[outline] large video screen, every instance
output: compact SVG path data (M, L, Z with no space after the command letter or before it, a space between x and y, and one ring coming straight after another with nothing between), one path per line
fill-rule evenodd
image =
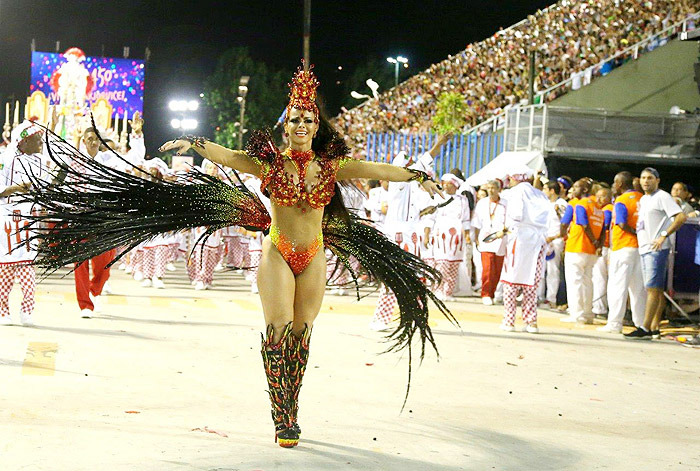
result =
M30 94L36 91L42 91L49 99L51 104L58 104L62 95L66 94L66 87L70 87L70 81L66 80L66 76L78 77L78 81L83 80L91 83L90 92L84 97L88 106L101 98L105 98L113 107L112 113L123 117L125 110L130 118L135 111L143 112L144 74L144 61L131 59L86 56L80 60L73 58L72 63L68 64L69 60L60 53L32 52ZM63 80L59 80L61 75L65 76Z

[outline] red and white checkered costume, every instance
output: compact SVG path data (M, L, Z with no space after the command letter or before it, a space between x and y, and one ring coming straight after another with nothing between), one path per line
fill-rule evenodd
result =
M521 305L523 321L527 324L537 324L537 288L542 276L545 252L543 248L537 260L535 275L535 285L528 285L514 284L503 281L504 309L504 317L503 324L513 326L516 319L517 303L516 298L522 292L523 297Z
M464 257L465 245L465 231L470 230L470 213L468 201L463 195L446 195L447 199L452 198L452 202L438 209L431 215L434 220L431 231L433 244L432 246L436 269L442 273L443 280L438 289L439 293L446 297L453 294L457 280L459 266ZM437 195L434 204L441 204L444 200Z
M34 267L29 263L20 263L10 264L0 264L0 315L3 317L10 315L9 304L9 296L14 284L16 278L19 282L23 294L23 298L20 309L22 316L30 316L33 312L35 305L35 292L36 284Z
M503 193L502 197L507 200L506 226L508 230L506 238L506 252L501 279L504 287L504 325L513 325L515 320L516 298L519 291L522 290L523 296L522 307L525 324L537 323L537 289L542 275L546 244L547 222L550 210L550 203L541 191L536 189L529 182L522 182Z
M150 279L154 277L158 278L162 278L165 273L165 266L169 263L172 252L171 246L174 242L175 238L171 233L159 235L144 243L143 267L142 271L145 279Z
M248 253L248 244L243 242L244 237L240 234L236 232L234 228L229 228L231 231L228 236L224 235L224 243L225 241L227 251L225 261L226 265L237 267L245 267Z
M385 287L383 287L376 306L372 322L380 323L386 325L388 325L392 320L394 310L397 304L397 300L393 292Z
M382 230L389 239L394 241L405 250L417 256L422 258L422 247L420 241L420 236L423 232L424 223L420 221L420 211L433 203L428 193L422 190L417 182L389 182L387 199L387 212ZM396 298L393 293L384 288L379 297L373 318L370 324L388 324L397 302ZM433 159L429 152L425 152L410 168L432 173L432 165ZM399 152L392 162L393 165L404 167L408 164L409 160L405 152Z
M201 282L207 285L212 285L213 279L214 269L221 258L223 248L221 232L218 230L213 233L204 241L199 241L194 247L194 251L198 252L199 262L194 267L195 272L194 281ZM201 228L196 228L194 236L196 243L207 228Z
M10 316L8 298L17 277L23 292L23 301L21 307L21 313L23 317L31 315L35 306L34 296L36 284L34 268L31 264L36 257L36 245L29 240L35 233L28 229L29 222L26 218L31 212L36 210L31 203L20 202L14 193L0 200L0 219L5 236L0 238L0 315ZM25 129L25 134L32 135L39 132L36 127L25 121L13 133L13 143L1 157L0 164L0 193L12 186L31 182L30 176L47 181L51 178L46 165L45 155L40 154L23 154L16 145L27 137L15 136L17 130Z
M249 248L249 253L250 263L249 263L251 279L251 284L254 288L257 284L257 277L258 267L260 263L262 256L262 243L263 237L262 233L257 233L255 237L250 237L248 246Z

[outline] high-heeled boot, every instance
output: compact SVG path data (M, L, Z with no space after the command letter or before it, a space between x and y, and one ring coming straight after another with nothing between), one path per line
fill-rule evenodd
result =
M263 337L261 352L268 385L268 391L271 403L271 413L275 429L275 440L282 447L295 447L298 443L299 437L298 433L293 427L293 422L291 418L291 408L288 379L286 368L285 353L291 330L291 323L285 327L281 338L277 343L273 343L273 325L267 327L266 337Z
M294 430L300 435L301 430L298 424L297 417L299 406L299 394L309 355L309 345L311 332L311 328L307 325L299 336L292 334L289 335L287 345L285 352L285 360L287 371L289 400L290 402L290 418Z

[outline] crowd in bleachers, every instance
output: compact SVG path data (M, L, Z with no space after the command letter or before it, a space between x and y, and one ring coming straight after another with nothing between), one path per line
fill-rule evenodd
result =
M652 1L608 0L576 1L564 0L529 16L526 20L510 28L501 30L483 41L470 44L461 52L433 65L379 96L336 117L335 124L348 138L353 148L360 153L364 145L367 132L388 132L421 133L429 130L439 96L445 92L456 92L464 95L468 108L468 125L475 125L528 97L528 53L533 50L537 52L535 91L542 91L574 76L577 80L574 88L590 80L591 68L641 40L650 37L687 18L697 11L697 4L691 0L656 0ZM603 73L625 60L627 56L608 61L603 68ZM566 90L562 89L547 95L546 100L551 100ZM647 43L646 48L657 47L660 41Z

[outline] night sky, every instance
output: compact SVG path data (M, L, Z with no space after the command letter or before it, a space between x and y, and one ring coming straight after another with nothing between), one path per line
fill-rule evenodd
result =
M146 71L145 111L148 150L177 134L169 125L167 102L176 97L195 97L200 93L204 79L213 71L219 54L232 46L247 46L254 59L265 61L272 67L294 70L303 55L303 0L277 1L219 1L178 2L119 0L102 1L0 0L0 98L27 97L30 71L30 42L35 37L38 51L54 52L56 40L61 40L60 53L72 46L80 47L88 55L102 55L122 57L122 48L129 45L132 58L143 59L146 46L150 47L151 55ZM336 114L342 87L335 84L350 74L355 66L371 55L383 61L388 56L402 55L410 59L409 69L403 72L405 78L465 48L467 44L484 39L502 27L507 27L525 18L528 14L552 4L553 0L525 1L427 1L417 2L312 0L311 27L311 60L321 82L321 92L326 96L330 114ZM206 125L197 130L201 134L210 134Z

